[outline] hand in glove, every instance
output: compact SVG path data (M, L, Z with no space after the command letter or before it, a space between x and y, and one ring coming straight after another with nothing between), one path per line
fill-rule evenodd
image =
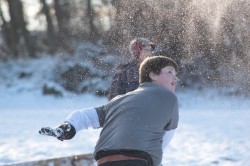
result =
M39 131L40 134L43 135L51 136L55 137L60 140L63 141L63 140L67 140L71 139L75 136L76 132L75 128L69 123L65 123L67 122L63 123L57 127L56 128L46 127L42 127Z

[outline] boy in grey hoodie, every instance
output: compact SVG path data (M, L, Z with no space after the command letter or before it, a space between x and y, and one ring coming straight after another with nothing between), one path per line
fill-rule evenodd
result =
M139 75L139 79L140 85L136 90L116 97L103 106L86 109L80 111L76 111L67 117L64 123L55 128L43 127L39 132L40 134L54 136L61 140L65 140L73 138L77 131L91 127L98 128L103 127L98 141L95 148L94 156L99 166L132 166L159 166L162 160L162 147L170 142L173 136L174 132L178 125L179 116L178 111L178 103L177 98L174 93L178 79L176 75L178 71L178 67L175 61L164 56L158 56L156 57L150 57L143 61L140 66Z

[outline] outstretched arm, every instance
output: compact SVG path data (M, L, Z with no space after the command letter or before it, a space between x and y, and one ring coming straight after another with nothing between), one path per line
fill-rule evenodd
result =
M99 128L100 126L98 115L95 108L93 106L92 108L84 109L85 110L76 111L72 113L66 118L65 122L67 122L71 124L75 127L77 133L80 130L84 129L88 129L90 127L95 128Z
M98 115L95 108L89 108L87 109L79 111L76 111L72 113L66 118L65 122L56 127L53 128L49 127L42 127L39 131L40 134L43 135L52 136L62 141L65 140L72 139L79 130L86 129L90 127L95 128L99 128L100 126Z

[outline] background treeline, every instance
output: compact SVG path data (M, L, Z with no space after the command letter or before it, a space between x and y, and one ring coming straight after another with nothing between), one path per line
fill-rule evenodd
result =
M75 43L87 41L104 45L109 51L113 51L117 55L128 55L127 46L130 40L137 36L146 37L157 43L157 47L156 54L161 54L170 56L180 64L181 68L180 76L182 81L182 86L187 86L197 84L201 87L204 86L215 86L220 88L230 88L230 93L239 94L250 94L250 12L250 0L202 0L198 1L194 0L147 0L143 1L139 0L67 0L33 0L39 7L36 18L44 29L37 27L30 29L27 28L30 22L24 7L27 2L24 0L0 0L0 22L1 26L0 59L2 61L6 59L24 57L36 57L40 53L47 53L52 55L59 52L66 52L73 55L75 50Z

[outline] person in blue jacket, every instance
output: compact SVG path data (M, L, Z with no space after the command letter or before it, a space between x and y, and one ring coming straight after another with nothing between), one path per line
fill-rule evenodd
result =
M108 100L110 100L116 96L119 95L135 90L139 85L139 66L142 61L146 58L152 56L153 56L153 52L155 48L155 44L151 41L149 39L143 38L139 37L141 38L136 38L131 41L129 45L129 50L131 57L130 61L126 63L118 65L112 78L111 84L109 88L108 95Z

